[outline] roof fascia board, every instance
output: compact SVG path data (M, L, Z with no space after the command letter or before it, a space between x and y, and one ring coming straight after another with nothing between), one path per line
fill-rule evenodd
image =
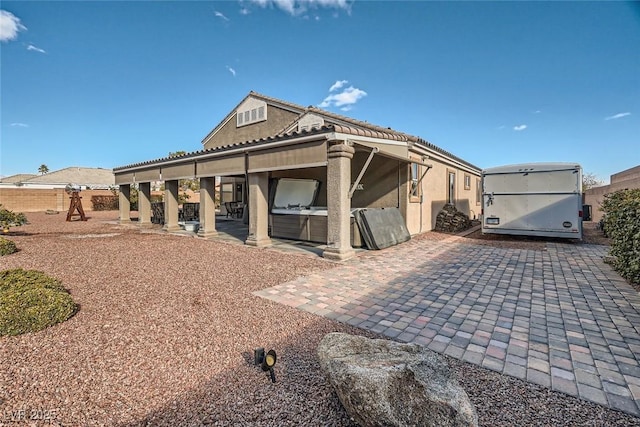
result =
M481 171L479 168L475 168L468 165L464 163L458 161L437 151L421 145L415 144L411 148L412 150L425 155L432 159L437 160L443 163L469 172L475 174L480 175Z
M188 158L180 158L164 161L159 161L156 163L132 166L123 168L114 173L118 174L147 169L155 167L160 167L182 163L196 162L213 158L260 150L264 150L283 146L307 142L329 140L328 133L319 133L321 134L308 135L301 137L294 138L278 141L255 145L247 147L241 147L233 149L217 151L210 153L189 156Z

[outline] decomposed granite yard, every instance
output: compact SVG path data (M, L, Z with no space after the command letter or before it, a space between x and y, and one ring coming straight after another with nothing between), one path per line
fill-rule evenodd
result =
M445 342L448 324L437 325L437 334L420 334L419 328L402 327L400 320L372 319L375 313L357 310L364 300L354 287L365 282L370 300L387 301L388 295L372 295L371 290L381 292L407 275L406 264L378 275L370 268L403 253L434 253L437 247L499 248L501 242L449 239L439 233L427 233L391 250L360 253L356 259L339 265L315 256L255 248L213 239L208 240L119 225L116 212L90 212L88 222L65 222L65 215L26 214L30 224L12 229L9 235L21 251L0 258L0 269L19 268L40 270L62 281L81 308L70 320L39 332L13 337L0 337L0 425L128 426L147 425L186 426L210 425L303 426L348 426L352 424L319 369L315 348L326 333L334 331L388 338L397 329L396 339L421 342L447 354ZM614 389L616 382L605 378L600 383L603 397L619 391L621 410L610 409L616 404L598 404L553 389L553 385L498 373L495 363L483 368L476 359L466 363L462 353L445 356L475 405L481 426L640 426L640 421L626 405L637 401L635 375L623 375L626 391ZM345 292L355 293L354 312L349 313L350 301L338 306L309 307L325 284L338 288L343 281ZM253 365L253 348L274 348L278 354L275 383ZM553 380L552 342L547 339L547 365L524 368L548 370ZM512 249L535 257L537 252L551 250L543 244L526 249ZM439 258L433 257L412 267L428 270ZM448 266L450 276L461 277L464 265ZM446 296L447 280L431 291ZM394 314L395 306L376 308L376 312ZM638 356L626 354L624 364L631 366ZM322 277L332 279L313 288ZM503 361L503 370L509 355L507 345ZM466 316L474 316L472 302ZM614 353L610 368L619 361ZM359 315L362 322L349 321ZM438 308L447 310L446 301Z

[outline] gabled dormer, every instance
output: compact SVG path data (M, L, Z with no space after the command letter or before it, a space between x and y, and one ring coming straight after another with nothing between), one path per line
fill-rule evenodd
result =
M313 128L319 128L325 124L325 119L320 115L308 112L302 115L293 123L284 130L284 133L297 132L309 131Z
M238 128L267 120L268 109L266 101L254 97L250 97L240 104L236 110L236 127Z
M280 133L282 129L291 124L300 114L304 112L305 108L294 104L267 97L251 91L203 140L204 149L210 149L236 143L249 141L274 136Z

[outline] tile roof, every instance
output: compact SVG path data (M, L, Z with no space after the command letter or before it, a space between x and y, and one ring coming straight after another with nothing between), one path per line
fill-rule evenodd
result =
M5 177L0 179L0 183L9 183L13 184L22 182L24 181L39 176L35 174L15 174L17 175L13 175Z
M80 167L69 167L33 177L29 179L22 181L23 183L46 184L67 184L69 183L99 187L108 187L115 184L115 175L111 169Z
M431 143L419 137L394 130L327 111L314 106L306 107L251 91L236 106L203 140L203 143L236 113L236 109L249 97L253 97L263 100L269 104L284 108L299 113L298 117L277 134L254 140L235 143L219 147L187 153L182 156L162 158L115 168L114 171L135 167L158 164L172 159L196 157L203 154L226 151L242 147L251 147L257 144L280 141L301 136L332 131L354 135L386 139L417 144L434 151L479 171L478 167ZM330 124L306 131L296 132L284 132L289 128L305 114L311 113L323 116Z
M296 120L284 128L287 129L305 114L310 113L317 114L329 119L329 121L339 125L342 124L366 129L384 136L377 137L401 141L406 141L415 143L444 155L473 168L480 170L482 169L444 149L435 145L420 137L397 131L387 126L387 128L362 121L338 114L313 106L306 107L296 106L298 108L304 108ZM255 96L260 97L266 100L283 103L282 101L253 92L250 92Z

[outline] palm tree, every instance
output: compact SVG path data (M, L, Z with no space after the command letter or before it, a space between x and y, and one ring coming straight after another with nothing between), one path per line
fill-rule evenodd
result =
M42 174L43 175L49 172L49 169L47 165L43 164L38 168L38 172Z

